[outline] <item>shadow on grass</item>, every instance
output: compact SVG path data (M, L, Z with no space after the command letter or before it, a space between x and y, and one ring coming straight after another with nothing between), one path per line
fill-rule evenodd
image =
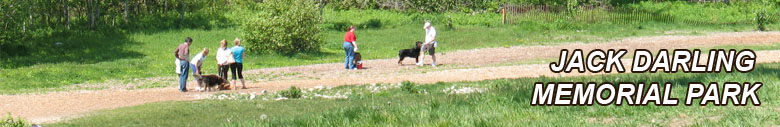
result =
M127 46L139 44L128 37L127 35L117 31L104 31L94 32L84 31L82 32L65 32L53 34L47 37L34 38L32 45L18 51L24 52L5 59L0 59L0 68L16 68L32 66L40 64L71 63L91 64L100 62L131 58L139 58L144 54L134 51L127 50Z
M278 54L292 59L309 60L318 60L326 57L335 55L339 55L339 54L332 52L327 52L319 50L320 51L309 51L305 52L289 53L282 53Z

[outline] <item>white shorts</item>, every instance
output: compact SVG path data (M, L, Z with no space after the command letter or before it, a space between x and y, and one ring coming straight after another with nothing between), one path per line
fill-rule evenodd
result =
M181 69L180 60L179 59L175 59L175 69L176 67L175 72L177 74L181 74Z

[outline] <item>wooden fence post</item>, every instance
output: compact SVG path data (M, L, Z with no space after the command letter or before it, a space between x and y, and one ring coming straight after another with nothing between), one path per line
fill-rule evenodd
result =
M505 14L506 6L501 9L502 17L502 24L505 24Z

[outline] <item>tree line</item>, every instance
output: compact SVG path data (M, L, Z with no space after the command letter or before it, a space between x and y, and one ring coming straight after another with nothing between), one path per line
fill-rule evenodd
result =
M222 10L231 4L231 0L0 0L0 45L0 57L13 55L13 50L30 44L24 42L38 36L46 36L53 33L72 32L86 30L92 31L111 30L123 30L161 28L200 27L207 27L213 24L212 21L220 19Z

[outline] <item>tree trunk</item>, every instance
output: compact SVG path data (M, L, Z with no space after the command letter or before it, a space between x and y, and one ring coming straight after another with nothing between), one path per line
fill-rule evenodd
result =
M28 15L28 19L29 23L30 26L27 28L32 29L34 28L33 15L32 8L34 4L31 0L30 2L30 5L28 7L28 12L27 10Z
M70 29L70 21L69 6L69 2L67 0L63 0L65 1L65 24L67 29Z
M61 9L65 8L64 7L63 0L61 0L55 5L59 5L56 7L60 9L60 10L56 10L56 8L53 12L57 17L55 23L57 25L62 25L63 23L62 24L64 17L64 13L59 13L62 12Z
M124 5L123 20L126 25L128 22L128 18L129 4L129 0L125 0Z
M95 14L94 4L93 0L88 0L87 3L88 1L87 5L88 11L89 25L90 29L93 29L94 31L95 23L95 16L94 12Z
M181 7L180 12L180 20L182 21L184 20L185 8L185 4L183 0L180 1L181 5L180 9Z
M95 2L96 7L95 10L96 10L95 17L96 22L95 27L99 27L97 26L101 23L98 22L100 18L100 9L101 11L100 6L100 0L96 0L96 4Z
M163 14L167 14L168 6L168 0L164 0L164 5Z

